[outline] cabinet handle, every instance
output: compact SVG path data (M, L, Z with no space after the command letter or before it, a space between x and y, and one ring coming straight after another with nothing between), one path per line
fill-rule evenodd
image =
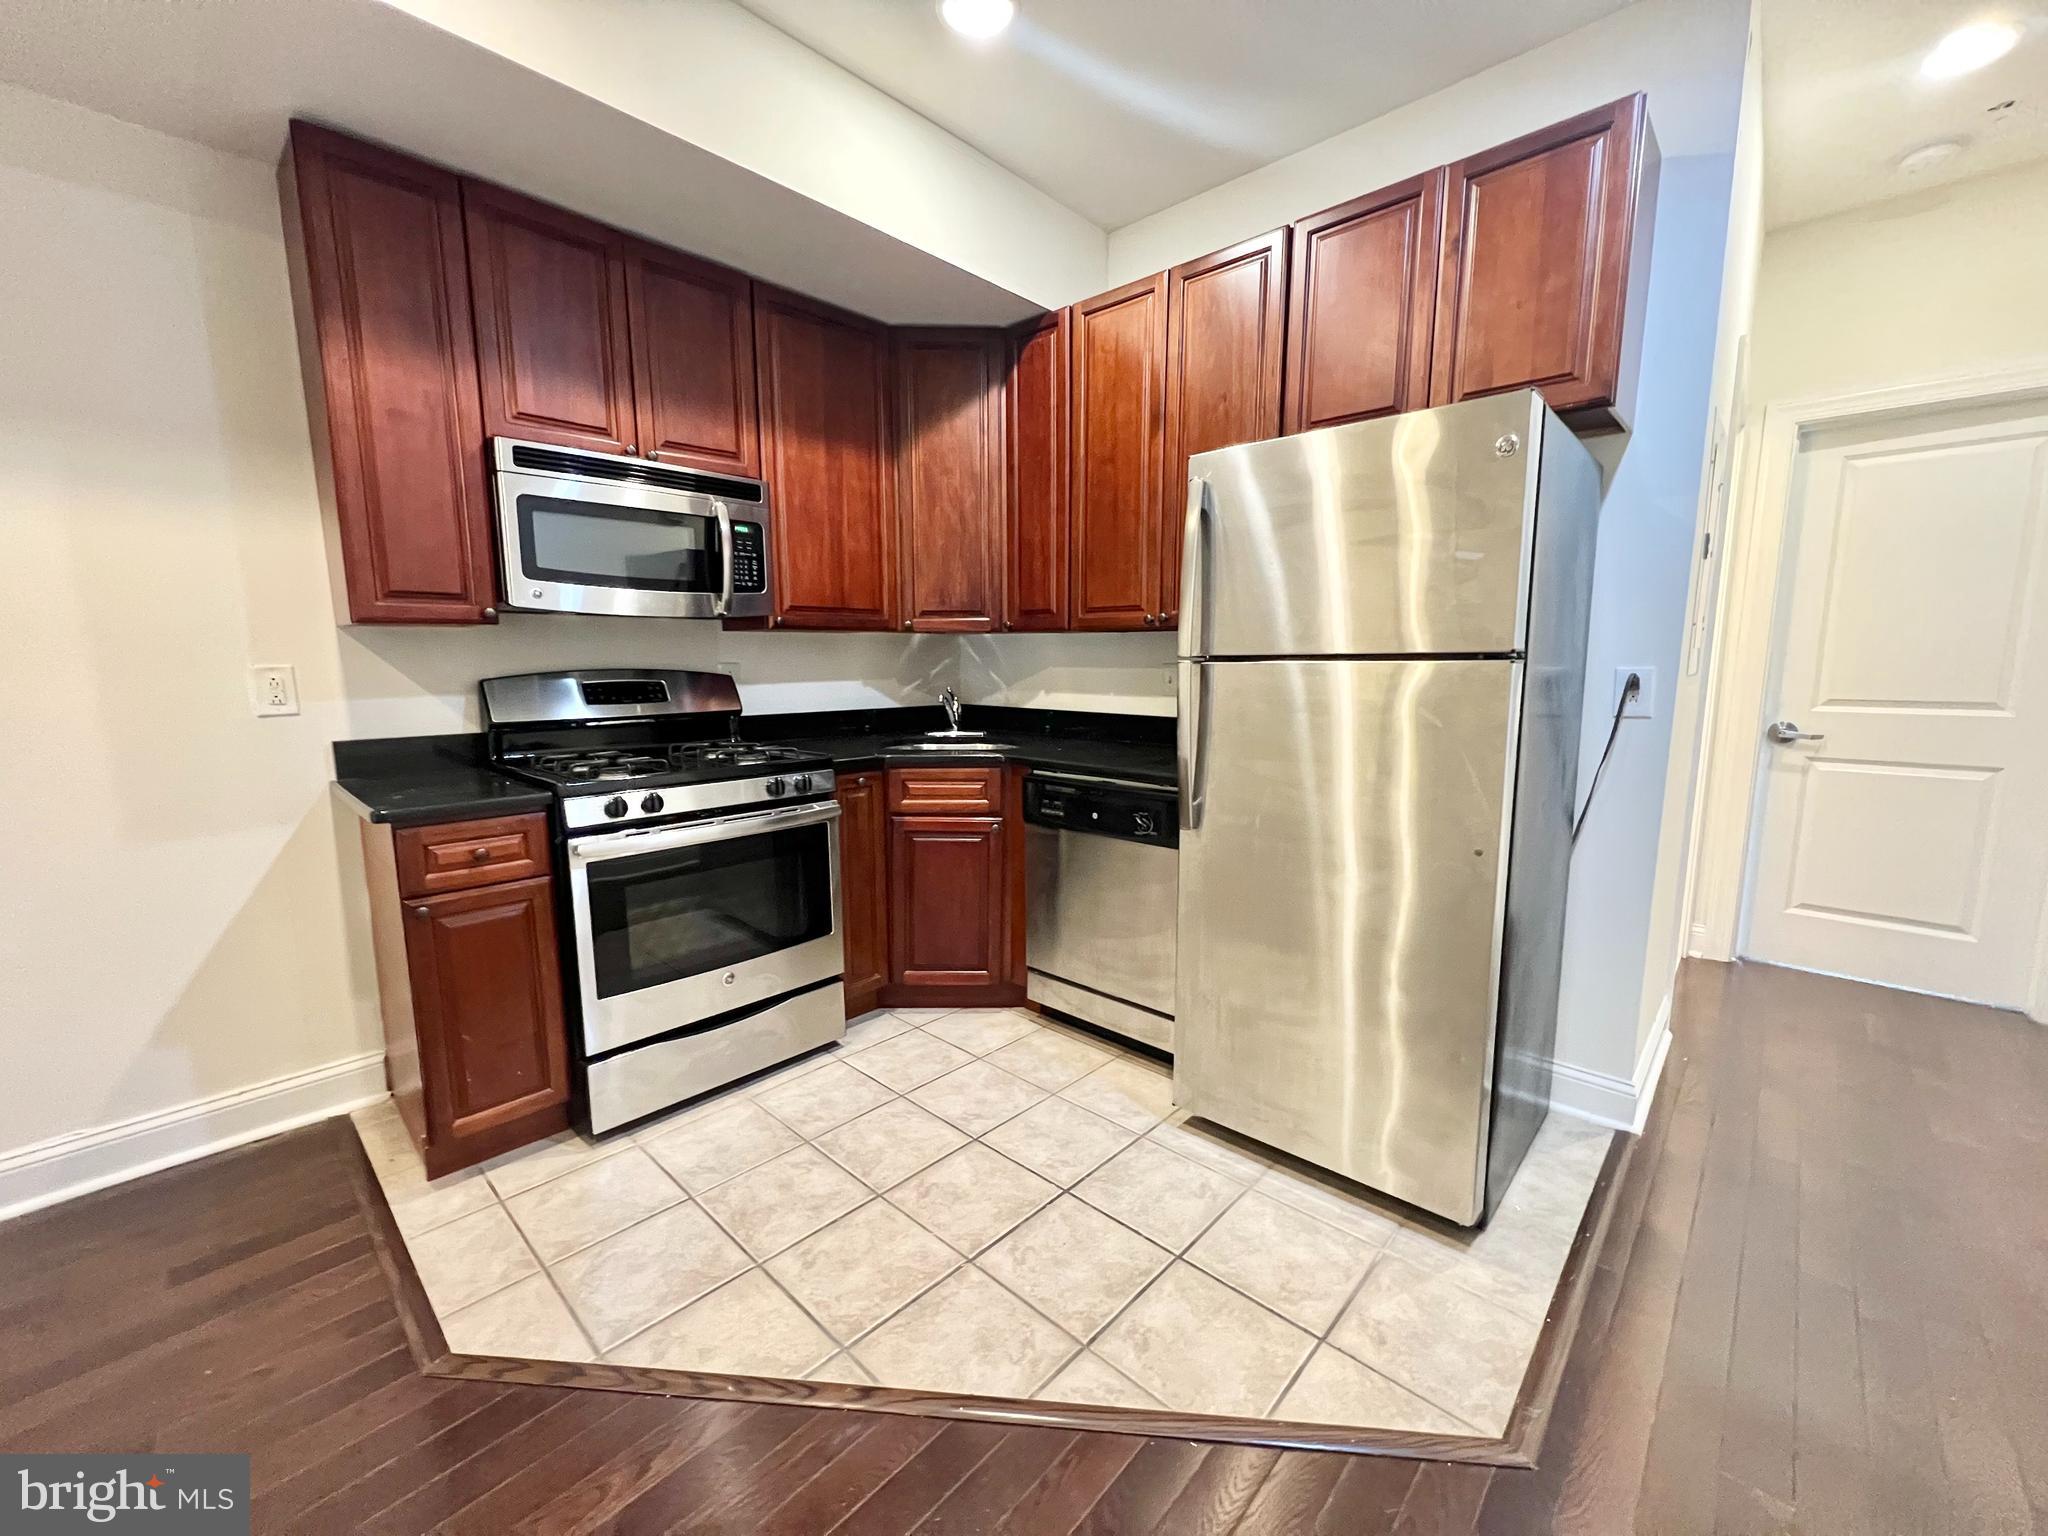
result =
M485 862L490 856L490 849L485 846L477 846L471 849L471 856L474 862Z
M496 622L498 617L498 610L494 607L485 607L482 611L481 618L487 622Z
M424 919L431 915L431 909L427 906L422 904L413 906L412 912L415 917Z
M914 624L914 620L906 620L902 622L901 627L903 631L908 632L913 630Z
M637 445L632 443L626 443L624 451L628 454L638 454Z

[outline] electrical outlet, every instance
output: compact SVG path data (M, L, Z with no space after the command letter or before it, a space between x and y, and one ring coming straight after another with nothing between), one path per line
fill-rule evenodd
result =
M300 711L293 665L255 665L250 669L249 682L250 699L254 714L260 717L297 715Z
M1656 673L1654 668L1638 665L1615 668L1610 706L1610 716L1614 708L1621 706L1623 694L1629 676L1634 673L1639 679L1640 685L1637 693L1622 710L1622 719L1649 719L1655 714L1656 688Z

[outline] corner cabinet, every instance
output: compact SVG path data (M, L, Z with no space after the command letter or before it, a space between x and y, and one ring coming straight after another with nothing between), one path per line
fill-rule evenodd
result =
M420 827L362 826L390 1090L431 1178L442 1175L567 1128L570 1083L547 820L538 814Z
M1016 1003L1023 999L1018 943L1012 930L1023 914L1014 889L1020 869L1020 797L1005 767L935 767L888 770L887 779L890 978L880 997L885 1006L956 1006Z
M840 924L844 954L843 975L846 1017L851 1019L875 1009L889 980L889 938L888 825L885 804L885 776L880 770L839 774L834 794L842 812L839 827L840 869Z
M915 631L986 632L999 627L1003 591L1003 339L1000 332L983 329L899 328L893 334L902 628Z
M492 515L468 288L460 180L448 172L308 124L294 123L279 175L311 430L323 502L337 548L338 604L353 623L477 623L495 620L496 584Z
M1281 229L1171 269L1167 275L1167 363L1164 399L1164 468L1158 537L1159 561L1157 625L1170 628L1177 623L1180 587L1181 537L1187 501L1187 462L1190 456L1221 447L1273 437L1280 432L1288 231Z
M1633 411L1659 159L1638 94L1455 163L1447 169L1445 228L1436 303L1432 403L1442 404L1534 386L1569 424L1581 429L1625 429Z
M527 439L601 452L638 453L628 331L627 281L621 237L604 226L494 186L470 181L463 188L485 433Z
M1061 309L1009 332L1008 365L1004 402L1004 510L1006 551L1003 628L1018 631L1057 631L1067 629L1070 603L1068 490L1069 316Z
M1425 408L1429 401L1431 351L1442 224L1444 169L1438 169L1315 214L1294 224L1284 430L1293 433Z
M773 626L852 630L895 628L897 559L892 448L887 400L889 349L887 327L794 294L756 284L754 310L764 477L770 485L770 536L775 584Z
M1160 523L1167 333L1167 274L1163 272L1071 306L1070 514L1072 579L1070 622L1078 630L1145 630L1160 623Z

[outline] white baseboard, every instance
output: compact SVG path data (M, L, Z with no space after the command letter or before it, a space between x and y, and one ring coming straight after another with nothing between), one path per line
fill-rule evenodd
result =
M356 1056L161 1111L85 1131L68 1133L0 1155L0 1220L357 1108L386 1095L382 1051Z
M1647 1116L1671 1043L1670 1019L1671 995L1667 992L1631 1078L1626 1079L1560 1063L1554 1069L1551 1108L1585 1121L1639 1133Z

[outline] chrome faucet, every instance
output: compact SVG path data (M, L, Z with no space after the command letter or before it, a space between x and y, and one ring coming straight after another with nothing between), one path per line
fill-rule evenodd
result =
M949 731L956 734L960 731L961 705L957 695L953 689L949 687L940 691L939 702L946 714Z

